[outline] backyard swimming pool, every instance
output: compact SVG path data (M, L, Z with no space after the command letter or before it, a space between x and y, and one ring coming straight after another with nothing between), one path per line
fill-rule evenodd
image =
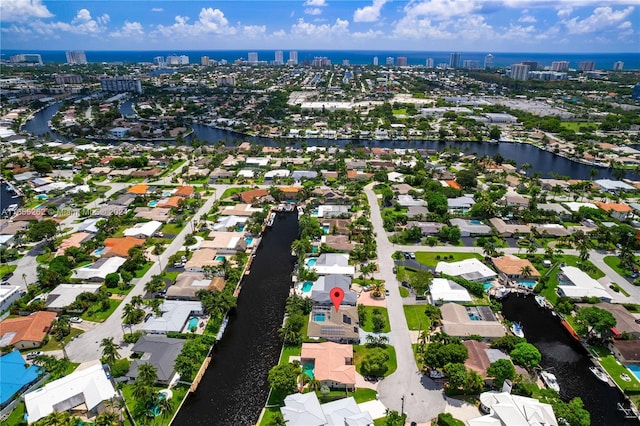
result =
M245 238L245 240L247 244L247 245L251 245L253 241L253 237L249 237Z
M640 379L640 365L627 365L627 367L633 374L639 381Z
M472 225L482 225L482 221L476 220L471 220L468 222Z
M216 256L215 260L219 262L220 262L224 261L226 257L221 255L220 256Z
M302 366L302 370L304 374L305 374L311 379L315 378L314 377L314 364L303 364Z
M522 281L517 281L517 284L520 285L525 286L530 288L534 288L537 284L537 282L532 280L520 280Z
M198 326L199 319L196 317L191 317L188 322L188 330L190 330L194 328L194 327L197 328Z
M313 286L313 282L309 281L307 281L303 283L302 287L302 291L305 292L310 292Z
M103 251L104 251L105 247L101 247L93 251L92 255L95 256L100 256Z
M313 320L316 322L324 322L325 320L325 314L323 313L318 313L313 315Z
M153 200L148 203L149 208L150 207L156 207L158 203L158 200Z
M308 267L311 267L315 265L317 261L317 259L315 258L310 258L306 260L305 263Z

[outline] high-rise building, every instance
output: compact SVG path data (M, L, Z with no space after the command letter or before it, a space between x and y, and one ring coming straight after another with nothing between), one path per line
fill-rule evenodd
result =
M538 69L539 65L538 61L521 61L520 63L525 65L529 65L530 69L530 71Z
M125 92L131 92L142 93L142 88L140 80L134 78L130 76L117 76L113 77L104 77L100 78L101 89L104 91Z
M326 67L331 66L331 60L327 57L322 56L324 57L314 57L314 58L311 65L314 67Z
M392 57L387 57L385 61L385 64L388 66L393 66L395 62L395 59Z
M160 68L165 68L167 64L166 65L165 58L162 56L156 56L155 58L154 56L153 63L156 65Z
M209 66L210 64L210 60L208 56L202 56L200 62L201 65L204 66Z
M18 54L10 57L10 63L24 63L41 65L43 64L42 59L40 54Z
M470 60L468 59L463 61L463 68L468 69L477 69L478 67L478 61L476 60Z
M248 63L251 64L257 64L258 62L258 53L256 52L249 52L248 55Z
M632 89L632 93L631 98L635 100L640 100L640 83L637 83Z
M86 55L84 51L66 51L66 59L68 64L87 64L87 62Z
M460 54L457 52L451 52L450 55L449 67L452 68L459 68L460 64Z
M434 66L434 59L432 58L427 58L426 60L426 64L425 64L427 68L433 68Z
M486 69L490 69L494 68L494 56L491 54L487 54L484 59L484 68Z
M291 65L298 65L298 52L296 51L290 51L289 54L289 59L288 64Z
M189 56L185 55L170 55L166 57L166 61L165 61L167 65L188 65L190 61Z
M400 67L404 67L408 65L407 57L402 56L398 56L397 59L396 65Z
M624 66L624 62L620 61L616 61L613 65L613 70L616 71L622 71Z
M579 62L578 70L583 72L592 71L595 69L595 65L594 61L583 61Z
M529 65L523 64L514 64L510 66L510 71L509 75L512 79L517 80L525 81L528 79L529 69L530 71Z
M557 71L559 72L568 71L569 67L569 62L567 61L553 61L551 65L551 71Z
M373 59L373 64L374 66L378 66L379 64L379 60L378 56L374 56Z
M283 65L284 63L284 58L283 51L276 51L274 57L274 64L277 65Z
M222 75L217 77L217 85L220 87L228 86L231 87L235 85L235 78L232 76L226 75Z

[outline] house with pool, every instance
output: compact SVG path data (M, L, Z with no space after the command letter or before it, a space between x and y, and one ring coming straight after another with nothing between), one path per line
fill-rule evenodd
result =
M359 318L356 306L340 305L337 312L333 306L323 306L317 305L312 308L309 320L308 331L308 337L314 339L324 339L338 343L359 344Z
M491 281L497 277L497 273L487 266L477 258L472 258L454 262L438 262L435 269L436 273L438 273L454 277L460 277L470 281L481 282Z
M341 253L324 253L316 258L312 257L305 260L305 266L319 275L344 275L353 276L355 272L355 268L353 265L349 265L349 255Z
M153 220L148 222L138 223L132 227L124 230L124 235L142 239L151 237L155 235L158 230L162 227L163 223L158 221Z
M345 275L327 275L325 276L321 276L313 284L310 291L310 295L314 305L327 306L332 306L333 304L330 295L330 291L334 288L339 288L343 290L344 294L344 298L340 304L354 306L356 305L358 294L354 291L350 290L351 282L351 278Z
M197 328L200 321L199 317L205 314L202 305L199 301L188 301L166 300L160 305L159 309L162 315L160 316L153 316L146 321L142 328L146 333L155 334L165 334L169 332L187 332L193 327Z
M139 357L132 360L130 367L125 376L131 380L135 380L138 376L138 370L141 364L149 364L156 368L157 374L157 379L156 383L162 385L169 385L179 378L174 368L175 359L179 356L186 339L169 338L163 335L143 335L130 350Z
M343 389L354 392L356 383L356 370L353 364L353 347L350 345L331 342L324 342L322 343L303 343L301 351L300 361L303 371L310 379L314 378L331 389Z
M523 259L513 255L505 255L503 256L491 258L492 263L498 272L501 280L506 281L510 281L515 284L531 288L535 287L540 276L540 273L528 259Z

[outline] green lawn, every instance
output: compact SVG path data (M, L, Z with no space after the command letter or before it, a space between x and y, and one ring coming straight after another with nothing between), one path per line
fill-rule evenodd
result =
M24 402L20 402L16 407L6 421L7 422L2 424L17 426L27 425L27 422L23 420L26 411Z
M416 260L426 266L435 267L439 261L454 262L472 258L476 258L482 260L483 258L480 254L474 253L469 253L433 252L415 252Z
M367 345L354 345L354 363L356 366L356 370L361 373L360 367L363 359L366 355L369 350L374 348ZM389 360L387 362L388 370L384 377L391 375L397 368L397 361L395 352L394 347L390 345L386 345L385 350L389 356Z
M409 297L410 293L408 289L404 287L399 287L400 296L404 298L405 297Z
M289 362L289 358L292 356L300 356L301 352L301 346L284 346L282 352L279 363L281 365L287 364Z
M167 223L162 226L160 231L164 234L177 235L182 231L185 225L183 222L183 224L179 226L175 223Z
M279 407L269 407L267 408L266 408L263 416L259 424L261 426L270 426L274 424L275 424L275 419L277 418L277 414L281 412Z
M0 278L4 277L6 274L14 272L17 267L17 265L0 265Z
M142 268L136 270L134 275L136 279L137 278L140 278L144 276L151 267L153 264L153 262L146 262Z
M414 359L417 367L419 371L422 371L423 365L423 355L417 351L419 346L416 342L415 344L412 344L412 351L414 355Z
M415 330L426 329L430 325L430 321L425 312L425 305L404 305L403 307L405 316L409 330Z
M242 192L252 189L249 187L235 187L233 188L229 188L224 192L220 198L222 200L231 197L236 194Z
M594 131L598 129L599 127L600 126L596 123L588 122L561 122L560 124L564 129L571 130L575 132L579 132L581 127L589 129L590 131Z
M640 391L640 382L627 368L622 365L611 355L599 359L600 362L604 369L608 372L611 377L621 389L626 392L629 391L636 392ZM628 383L621 379L620 375L624 373L631 379Z
M57 340L50 336L49 335L49 340L46 345L43 346L37 349L40 351L46 352L49 351L60 350L63 348ZM74 336L80 335L84 333L84 331L72 327L69 335L64 338L65 345L69 343Z
M366 314L364 322L361 319L361 327L364 331L369 332L374 332L373 324L372 319L374 315L374 309L380 312L385 321L385 327L379 332L386 333L390 332L390 327L388 313L386 308L381 307L365 306L365 310Z
M110 307L108 310L104 311L93 312L91 308L90 308L82 314L81 319L96 322L104 322L115 310L121 302L120 300L109 299Z
M626 277L628 272L630 272L630 271L623 269L620 265L620 259L616 256L605 256L604 258L604 262L617 273L622 277Z
M189 389L186 385L179 385L172 388L173 395L172 399L173 405L173 409L171 413L163 418L163 416L158 416L153 419L153 424L156 426L163 426L168 425L177 409L187 393ZM122 385L122 393L126 403L133 414L136 401L133 395L133 384ZM148 419L135 418L138 424L147 424ZM164 389L165 387L157 386L153 388L157 391Z

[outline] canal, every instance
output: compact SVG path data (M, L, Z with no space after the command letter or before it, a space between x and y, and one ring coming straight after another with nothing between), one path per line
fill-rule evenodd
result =
M278 363L282 342L278 334L283 319L285 302L291 285L291 274L295 261L291 254L290 244L298 235L297 214L279 214L272 228L266 231L251 267L251 273L244 278L237 308L231 317L223 338L215 345L212 361L205 373L195 393L189 395L172 425L188 425L244 426L255 424L268 396L267 376L269 369Z
M541 367L548 369L556 375L561 390L560 394L565 401L575 397L580 397L584 403L585 408L591 413L591 425L640 425L638 421L624 419L622 413L617 410L617 402L625 402L624 396L615 388L598 380L588 369L592 364L584 348L572 338L560 323L558 317L552 315L551 311L539 309L533 297L518 297L512 294L503 301L503 314L507 320L521 322L527 341L535 345L540 351L542 355Z

